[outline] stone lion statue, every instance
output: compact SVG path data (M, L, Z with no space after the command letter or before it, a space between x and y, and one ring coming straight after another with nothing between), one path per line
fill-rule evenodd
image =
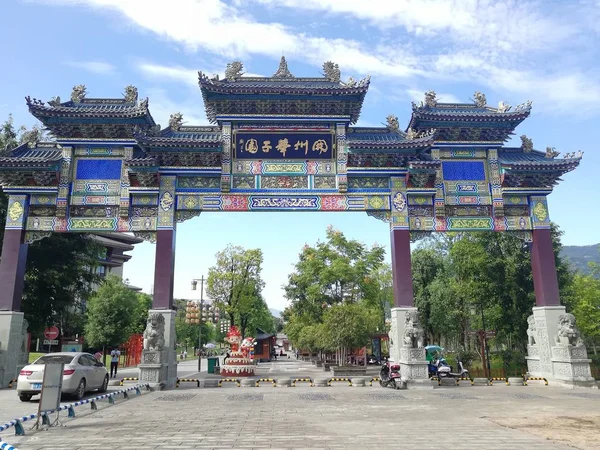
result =
M532 346L537 344L536 343L536 337L537 331L536 329L535 318L533 314L528 317L527 321L528 321L527 335L528 339L528 345Z
M76 102L74 103L79 103L85 98L87 91L86 86L81 84L82 85L78 85L74 86L71 95L71 101Z
M403 343L405 347L418 348L423 347L423 339L424 333L422 328L419 322L419 316L418 311L407 311L405 318L405 327L404 334Z
M144 350L149 350L158 351L162 350L164 346L165 320L162 314L154 312L149 315L146 328L143 334L143 346Z
M558 331L556 339L557 346L580 346L584 344L579 330L576 325L576 320L573 314L567 313L559 316L558 323Z

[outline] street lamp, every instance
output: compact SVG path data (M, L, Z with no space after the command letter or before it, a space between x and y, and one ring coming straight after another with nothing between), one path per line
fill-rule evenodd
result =
M199 324L198 354L198 372L201 373L201 360L202 338L202 324L208 319L212 322L219 320L219 310L212 305L204 303L204 297L203 299L205 277L203 276L199 279L192 279L191 284L192 290L196 291L199 280L201 285L200 290L200 301L198 302L188 301L186 308L186 323L191 324Z

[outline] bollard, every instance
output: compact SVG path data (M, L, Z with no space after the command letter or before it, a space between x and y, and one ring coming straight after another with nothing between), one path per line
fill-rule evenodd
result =
M351 382L351 386L356 387L365 387L366 385L366 381L369 380L370 380L370 378L360 377L352 377Z
M524 379L520 377L511 377L507 378L507 385L514 386L521 386L525 385Z
M263 382L268 382L272 383L272 387L276 387L277 385L277 380L276 380L272 378L259 378L258 380L257 378L255 385L256 387L260 387L260 383Z
M347 382L348 384L348 386L352 386L352 382L350 378L344 377L333 377L328 380L327 385L330 386L332 382Z
M313 380L310 378L294 378L291 384L292 388L296 386L296 382L306 382L310 383L311 388L313 385ZM327 380L329 379L324 379Z

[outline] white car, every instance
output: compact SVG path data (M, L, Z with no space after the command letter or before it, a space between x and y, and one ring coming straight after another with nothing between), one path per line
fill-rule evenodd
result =
M92 355L88 353L62 352L60 353L50 353L42 356L32 363L26 366L20 371L17 382L17 393L21 401L26 402L30 401L33 395L40 394L42 384L45 364L49 361L54 362L64 363L62 393L73 394L79 401L87 391L98 390L105 393L109 380L109 376L106 367Z

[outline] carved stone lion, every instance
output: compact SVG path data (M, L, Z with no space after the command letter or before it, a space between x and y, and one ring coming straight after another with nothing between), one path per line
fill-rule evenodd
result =
M567 313L559 316L558 323L558 332L556 338L556 344L560 346L580 346L584 344L579 330L576 325L576 320L573 314Z
M234 61L227 64L225 72L225 76L228 81L234 81L239 78L243 75L243 64L239 61Z
M527 321L528 321L527 335L528 339L528 345L532 346L537 344L536 343L537 331L535 322L535 318L533 314L528 317Z
M170 115L169 123L169 127L173 130L177 130L182 126L183 122L183 115L179 112Z
M125 87L124 97L126 102L136 102L138 98L138 91L136 87L132 85L129 85Z
M332 61L328 61L323 64L323 74L328 80L332 82L339 83L341 78L341 72L338 64L332 62Z
M86 86L81 84L82 85L78 85L74 86L71 95L71 101L76 102L74 103L79 103L85 98L87 91Z
M424 333L422 328L419 322L419 315L418 311L415 310L411 311L407 311L405 318L405 327L404 334L403 343L405 347L415 348L419 348L423 347L423 339Z
M161 351L164 347L165 319L163 315L155 312L150 314L147 320L147 325L143 335L144 340L143 345L144 350Z
M486 95L478 91L477 90L474 94L474 98L475 104L479 107L485 107L487 104Z

